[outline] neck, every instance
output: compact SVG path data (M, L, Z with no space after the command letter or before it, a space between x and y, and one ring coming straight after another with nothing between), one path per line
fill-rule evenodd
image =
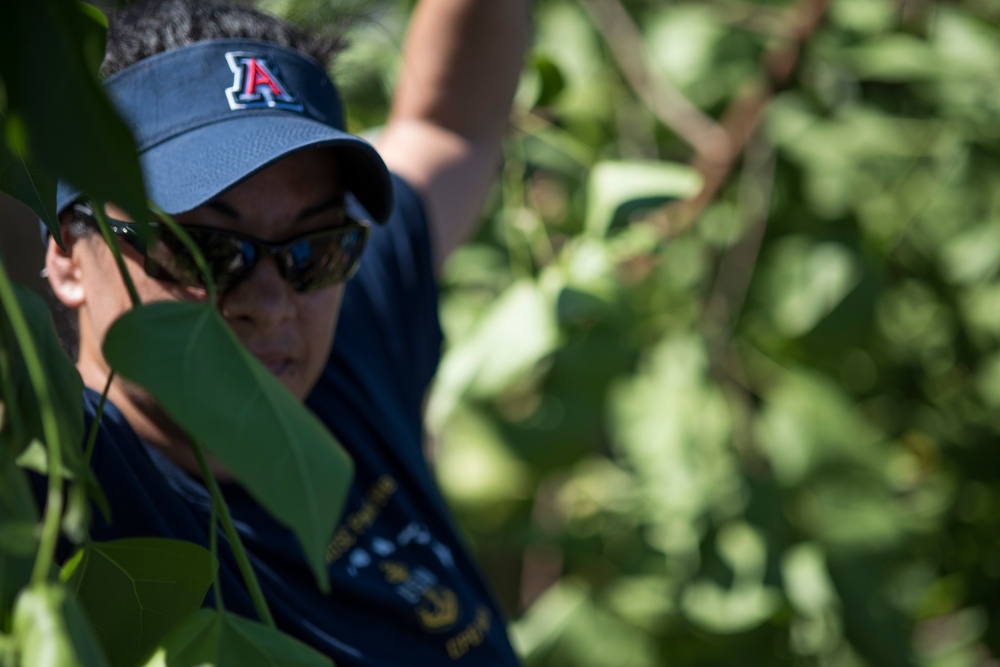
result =
M170 418L155 399L137 386L117 376L112 381L107 397L118 409L138 436L155 448L167 458L194 477L201 478L201 472L189 438L180 426ZM81 360L77 365L86 386L98 392L103 391L111 371L101 364L89 364ZM234 478L213 456L207 455L209 466L216 478L221 481L230 481Z

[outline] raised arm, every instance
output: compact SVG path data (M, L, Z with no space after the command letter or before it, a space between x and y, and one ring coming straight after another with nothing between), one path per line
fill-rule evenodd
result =
M530 20L530 0L421 0L414 12L404 47L403 62L387 126L377 145L390 169L404 177L422 196L428 212L437 266L472 231L489 186L497 174L502 140L528 40Z

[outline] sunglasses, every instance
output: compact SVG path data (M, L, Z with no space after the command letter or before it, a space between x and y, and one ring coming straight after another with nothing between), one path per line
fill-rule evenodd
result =
M280 243L271 243L241 233L200 226L184 226L184 229L198 247L205 259L219 293L230 290L248 277L262 257L274 256L280 274L297 292L310 292L346 281L357 271L371 225L348 217L346 224L301 235ZM202 275L193 257L181 240L162 222L149 222L149 232L143 240L134 224L109 218L108 222L113 233L138 251L144 258L144 272L152 278L189 287L205 288ZM86 204L76 204L73 210L81 220L96 227L97 221L92 208Z

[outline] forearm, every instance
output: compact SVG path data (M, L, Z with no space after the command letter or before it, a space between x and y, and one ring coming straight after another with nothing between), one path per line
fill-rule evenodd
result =
M495 176L501 144L528 41L530 20L530 0L421 0L411 19L389 121L377 144L388 166L410 183L423 199L433 242L435 263L439 267L451 250L464 240L477 223L482 202Z
M413 120L428 122L474 142L496 142L502 136L522 65L529 34L531 0L421 0L414 12L404 47L404 62L395 94L389 123Z

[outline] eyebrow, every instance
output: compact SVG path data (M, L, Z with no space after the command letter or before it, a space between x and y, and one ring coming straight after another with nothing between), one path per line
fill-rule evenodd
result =
M337 206L343 206L344 202L343 194L338 194L316 205L303 209L295 218L294 222L299 222L326 211ZM205 204L209 207L226 216L238 221L242 217L239 212L235 208L221 200L213 200Z

